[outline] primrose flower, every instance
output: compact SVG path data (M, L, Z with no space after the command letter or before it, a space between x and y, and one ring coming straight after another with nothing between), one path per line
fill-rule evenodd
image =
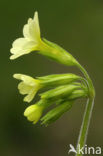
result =
M39 80L37 80L29 76L21 74L14 74L13 77L22 81L22 82L19 83L18 88L20 93L24 95L27 94L27 96L25 96L24 100L25 102L29 102L32 101L32 100L34 97L36 93L41 87L40 82L39 84Z
M27 117L28 120L33 122L35 125L37 123L41 116L43 111L43 107L36 104L35 104L33 105L32 105L26 108L26 110L24 112L24 116Z
M41 39L40 38L40 30L38 17L38 13L36 12L35 12L33 20L31 17L30 19L29 17L28 22L25 26L24 24L23 30L23 34L24 36L23 38L19 38L14 41L12 45L12 49L11 47L10 51L13 55L9 58L11 59L15 59L22 55L30 53L31 51L38 50L38 46Z
M38 14L37 12L34 13L34 17L33 19L31 18L28 19L28 23L23 27L23 35L24 37L16 39L13 43L11 48L10 51L13 55L9 58L11 59L15 59L21 56L29 53L33 51L38 51L38 53L43 55L58 62L66 65L69 66L77 65L78 63L72 55L62 48L56 44L49 41L43 38L41 38L40 31L39 23Z

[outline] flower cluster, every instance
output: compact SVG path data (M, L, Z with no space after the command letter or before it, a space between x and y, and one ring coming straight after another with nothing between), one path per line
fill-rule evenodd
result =
M39 93L40 99L40 100L34 104L30 106L24 111L24 115L28 120L33 122L34 124L38 122L40 118L42 122L42 124L46 124L47 125L57 120L63 114L69 110L72 106L75 100L82 97L87 97L88 95L88 85L86 81L83 77L70 73L66 73L68 74L57 74L45 76L34 78L31 77L23 74L14 74L13 77L21 81L18 86L19 92L24 95L26 94L25 98L24 96L24 101L29 103L30 102L31 102L38 91L43 89L44 88L48 90L44 92L40 94ZM78 63L72 55L56 44L49 41L41 38L40 31L38 16L38 12L35 12L34 17L33 19L29 19L27 24L23 26L23 38L19 38L14 41L10 50L12 54L10 58L11 59L15 59L25 54L27 54L33 51L37 51L38 53L46 56L62 64L69 66L74 66L78 65ZM44 111L45 109L49 107L54 104L56 104L53 109L49 111L49 112L41 118Z

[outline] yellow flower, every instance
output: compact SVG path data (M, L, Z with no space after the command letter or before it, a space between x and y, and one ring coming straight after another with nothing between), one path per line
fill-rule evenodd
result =
M39 23L38 14L39 13L35 12L33 20L31 17L30 19L29 17L28 22L23 28L23 33L24 37L16 39L13 43L11 48L10 51L12 53L12 57L11 55L10 59L15 59L21 56L29 53L33 51L38 51L38 53L43 55L58 62L66 65L69 66L77 65L78 63L72 55L56 44L49 41L43 38L43 39L41 38L40 31Z
M27 96L25 96L24 100L25 102L29 102L32 101L32 100L34 97L36 93L40 88L41 86L39 82L40 82L40 81L33 78L29 76L21 74L14 74L13 77L17 79L21 80L23 81L19 83L18 88L20 93L24 95L25 94L27 94Z
M15 59L22 55L27 54L34 50L38 50L38 46L41 40L40 37L40 30L39 23L38 14L39 13L35 12L33 20L31 17L30 19L29 17L28 22L25 26L24 24L23 33L24 37L23 38L19 38L14 41L12 45L12 49L11 47L10 51L13 55L9 58L11 59Z
M24 116L27 117L28 120L33 122L35 125L37 123L41 116L43 111L43 107L41 106L37 106L39 105L35 104L33 105L32 105L27 108L26 109L24 112Z

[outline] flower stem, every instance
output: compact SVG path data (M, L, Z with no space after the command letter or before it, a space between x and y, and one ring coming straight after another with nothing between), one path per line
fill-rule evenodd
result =
M80 132L77 144L77 152L76 156L82 156L82 153L79 152L78 146L78 144L80 148L84 147L85 145L86 140L88 132L89 125L90 123L90 119L91 117L94 104L95 91L94 88L92 81L89 76L86 70L78 63L78 66L80 70L81 70L85 77L87 81L88 85L89 92L89 96L85 110L84 115L83 121L82 124L80 131Z
M92 111L94 103L94 99L90 98L89 98L87 102L87 104L85 110L84 116L81 128L78 140L77 147L77 152L76 156L82 156L82 153L79 153L78 145L80 145L80 148L84 147L85 145L86 140L88 132L88 128L90 123L90 119L92 114Z

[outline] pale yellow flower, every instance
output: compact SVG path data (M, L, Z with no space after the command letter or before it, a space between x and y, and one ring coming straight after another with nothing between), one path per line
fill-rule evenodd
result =
M24 24L23 30L23 34L24 36L23 38L19 38L14 41L12 45L12 49L11 47L10 51L13 55L9 58L11 59L15 59L22 55L30 53L31 51L38 50L38 46L41 40L40 37L40 30L39 23L38 14L39 13L35 12L33 20L31 17L30 19L29 17L28 22L25 26Z
M14 74L13 77L22 81L22 82L19 83L18 88L20 93L24 95L25 94L27 94L24 99L25 102L29 102L32 101L32 100L37 92L40 88L41 86L39 82L40 82L40 81L33 78L29 76L21 74Z
M37 123L41 116L43 111L43 107L41 106L37 106L39 105L35 104L33 105L32 105L26 108L26 110L24 112L24 116L27 117L28 120L33 122L35 125Z
M41 38L40 31L39 21L38 17L38 13L36 11L33 19L31 18L28 19L28 23L23 27L23 38L19 38L14 41L10 50L11 54L12 52L12 57L11 55L10 59L15 59L21 56L29 53L33 51L38 51L38 53L48 57L49 58L54 60L58 62L66 65L69 66L77 65L78 63L72 55L56 44L49 41L43 38L43 39Z

